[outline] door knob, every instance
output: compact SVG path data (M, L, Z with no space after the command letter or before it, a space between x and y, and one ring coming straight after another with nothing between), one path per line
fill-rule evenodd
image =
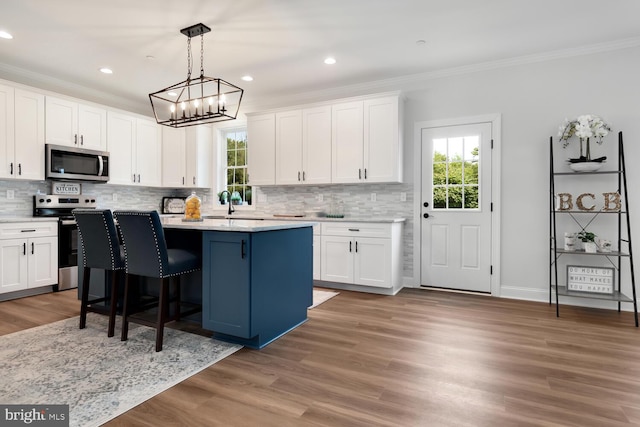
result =
M429 214L428 213L424 213L423 216L425 218L429 218Z

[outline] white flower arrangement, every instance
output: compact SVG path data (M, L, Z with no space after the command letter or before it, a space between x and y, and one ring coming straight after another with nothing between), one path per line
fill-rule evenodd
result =
M598 144L602 144L602 138L608 134L611 129L609 125L602 120L599 116L593 115L582 115L571 121L567 119L560 125L558 136L563 142L563 149L569 144L569 138L575 135L579 138L581 143L586 140L588 144L589 138L594 138Z

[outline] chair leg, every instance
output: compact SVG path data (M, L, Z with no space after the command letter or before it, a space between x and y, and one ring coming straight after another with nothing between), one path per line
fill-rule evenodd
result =
M130 282L130 275L126 273L125 278L125 283L123 300L122 323L121 337L121 341L126 341L128 338L128 328L129 324L128 317L129 304Z
M161 285L159 302L158 311L158 316L156 328L156 346L155 351L158 352L162 350L163 343L163 339L164 325L166 322L169 303L169 277L161 279Z
M79 329L84 329L86 326L87 309L88 303L88 299L90 283L90 268L85 266L83 272L83 286L81 298L81 305L80 320Z
M180 306L181 298L181 284L180 277L179 275L175 277L176 289L176 298L175 317L174 315L175 320L179 321L181 318L181 304Z
M119 271L110 271L111 279L111 297L109 314L108 333L108 337L113 337L114 335L116 315L118 298L118 290L119 282L118 284Z

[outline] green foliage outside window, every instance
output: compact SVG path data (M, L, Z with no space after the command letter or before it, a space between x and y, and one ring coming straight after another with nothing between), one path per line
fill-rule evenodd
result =
M448 160L447 155L436 151L433 156L433 209L477 209L479 206L479 199L478 190L479 186L478 169L478 148L476 147L471 152L472 158L464 160L460 155L456 155Z
M232 201L237 204L244 202L250 205L252 204L252 194L251 187L248 183L247 154L247 135L245 131L235 131L226 133L227 149L227 183L226 188L232 195Z

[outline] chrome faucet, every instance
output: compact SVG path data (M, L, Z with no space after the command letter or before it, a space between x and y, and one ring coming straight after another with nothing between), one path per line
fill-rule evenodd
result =
M222 199L222 195L225 193L227 194L228 210L228 215L231 215L235 210L232 206L231 197L231 193L227 190L223 190L220 194Z

